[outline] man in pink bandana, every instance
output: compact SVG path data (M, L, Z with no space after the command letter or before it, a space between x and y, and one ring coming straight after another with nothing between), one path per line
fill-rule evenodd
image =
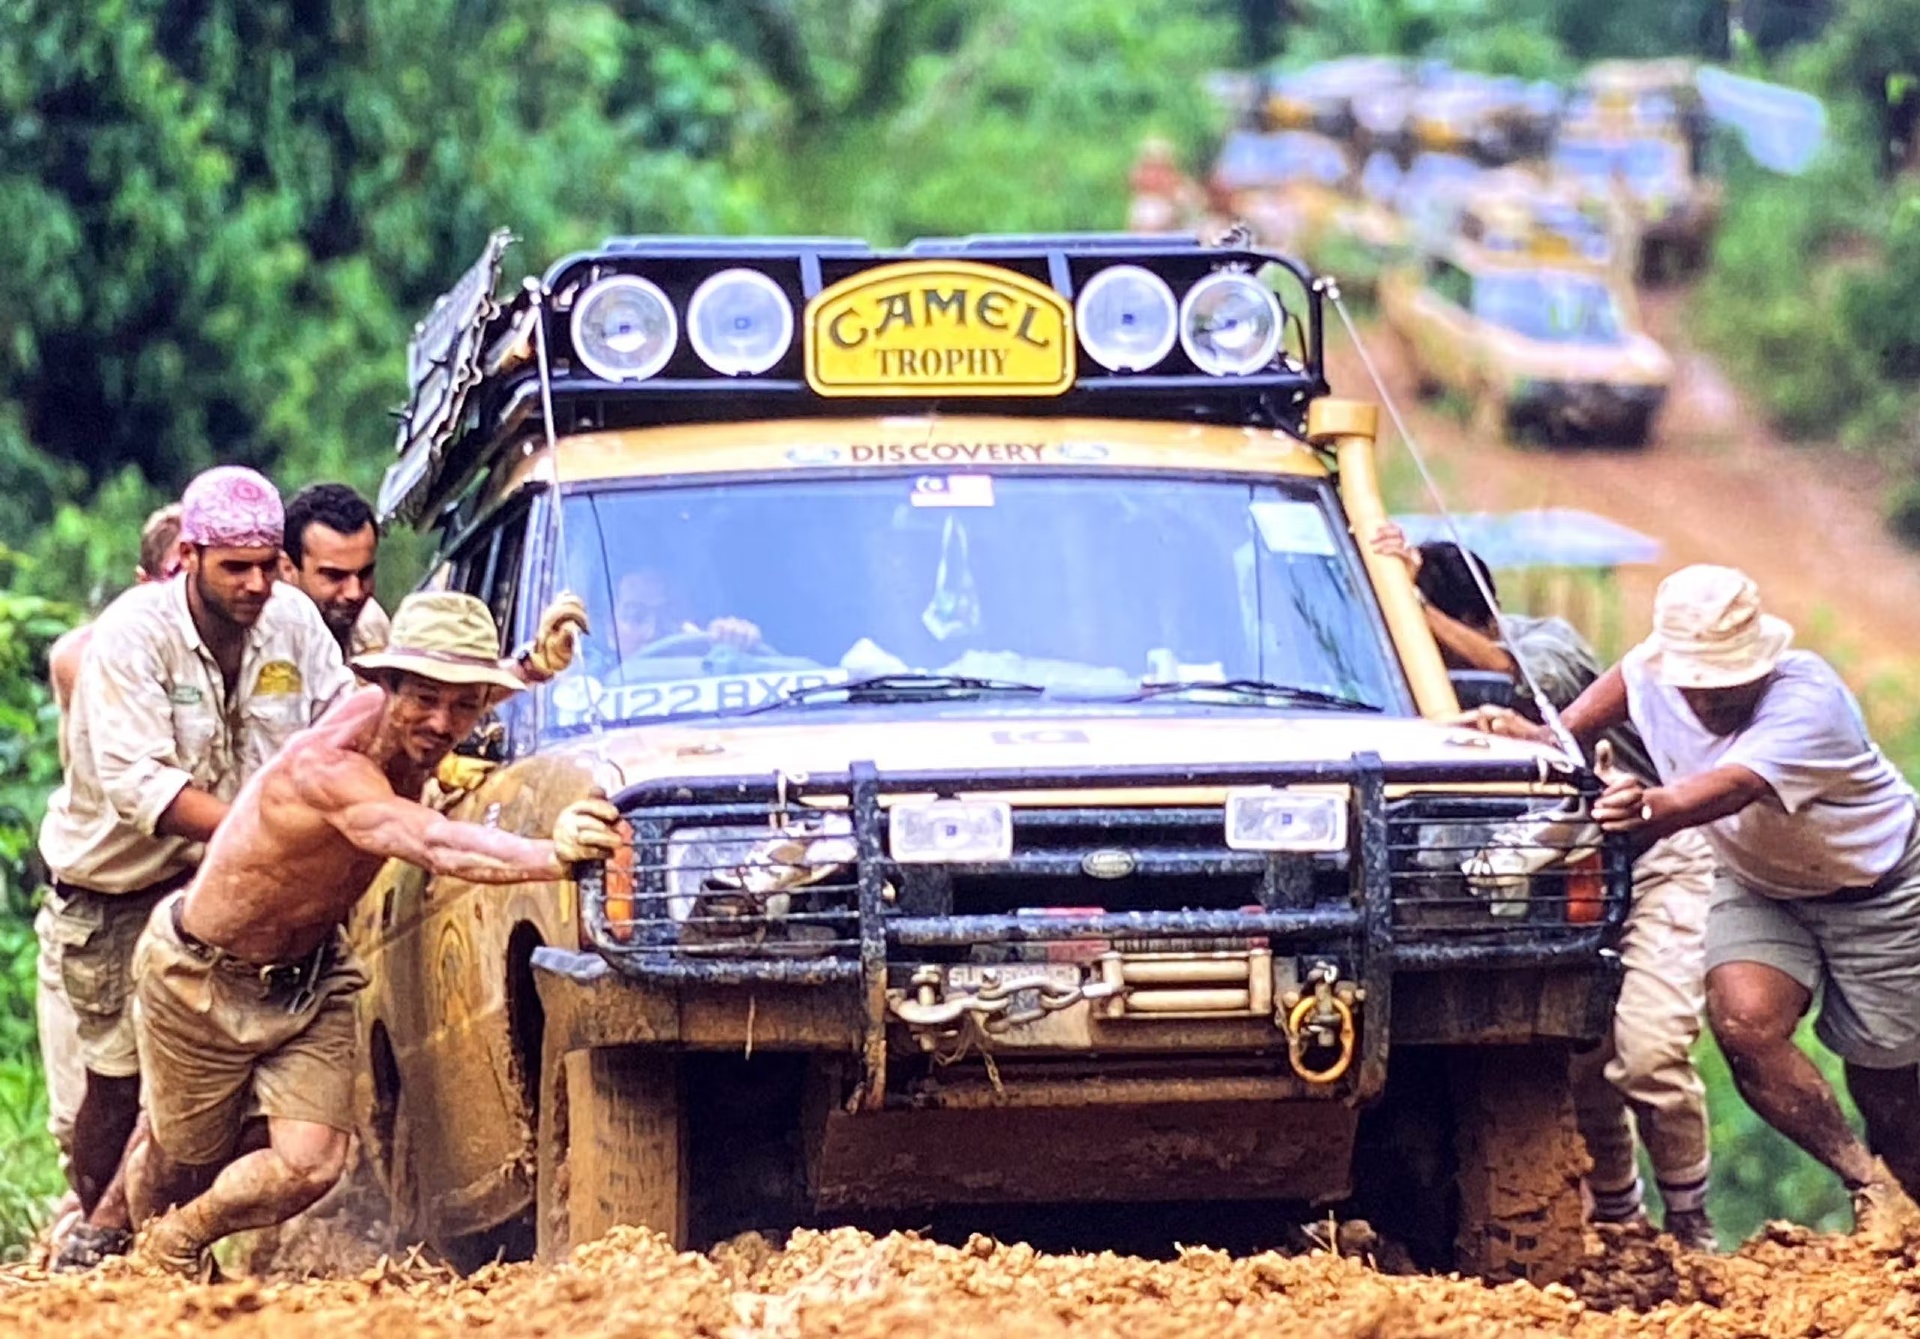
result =
M76 1011L88 1085L73 1124L72 1180L90 1219L62 1248L65 1262L80 1265L125 1245L124 1208L105 1196L137 1116L140 1072L128 999L132 949L155 903L187 882L240 785L352 683L339 647L310 599L275 587L284 520L280 496L269 481L250 469L224 465L201 474L184 491L178 549L182 579L136 586L117 598L97 620L65 724L69 755L65 783L50 799L39 847L53 878L48 903L60 977Z

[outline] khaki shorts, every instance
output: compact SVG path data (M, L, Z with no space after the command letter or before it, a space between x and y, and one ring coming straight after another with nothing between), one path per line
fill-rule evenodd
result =
M196 1167L228 1159L246 1121L254 1117L306 1121L351 1131L356 1034L352 996L366 985L366 976L338 931L330 959L297 1012L290 1010L288 991L266 988L255 971L230 960L216 962L180 941L172 920L173 898L158 905L134 955L135 1008L144 1104L155 1140L172 1160Z
M75 1015L80 1058L86 1070L106 1078L131 1078L140 1072L130 1013L131 967L135 946L155 905L171 890L167 887L121 894L108 894L67 887L50 891L46 904L49 914L48 935L66 997Z
M81 1055L77 1015L67 995L60 967L61 946L54 936L52 910L43 905L34 922L38 942L36 1014L42 1060L48 1095L48 1130L64 1157L70 1156L74 1118L86 1091L86 1068Z
M1815 1031L1821 1042L1844 1060L1864 1068L1900 1068L1920 1062L1920 831L1916 831L1899 863L1870 895L1789 899L1769 898L1744 887L1722 870L1717 877L1707 922L1707 970L1732 962L1757 962L1776 968L1822 999Z

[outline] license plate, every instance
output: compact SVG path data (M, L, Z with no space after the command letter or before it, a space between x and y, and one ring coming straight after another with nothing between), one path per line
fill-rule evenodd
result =
M984 986L995 983L1017 989L1045 987L1058 991L1070 990L1082 984L1083 974L1079 967L1070 963L1008 963L1004 964L960 964L947 967L946 987L952 991L977 992Z
M852 675L843 669L780 671L601 687L595 694L578 681L562 680L554 695L554 709L562 726L574 726L588 721L596 710L604 721L623 722L651 718L745 710L774 703L793 690L846 682Z

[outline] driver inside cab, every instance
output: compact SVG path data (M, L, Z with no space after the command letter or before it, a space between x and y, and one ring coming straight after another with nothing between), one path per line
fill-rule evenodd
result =
M614 628L617 650L622 657L631 656L670 637L705 638L716 644L744 651L762 643L761 629L749 620L732 616L717 616L703 627L689 618L684 599L664 570L657 567L642 567L626 571L617 584L614 605Z

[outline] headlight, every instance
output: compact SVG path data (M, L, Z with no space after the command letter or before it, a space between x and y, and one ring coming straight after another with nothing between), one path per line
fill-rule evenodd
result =
M1187 293L1179 308L1179 339L1186 353L1201 370L1216 376L1247 375L1260 371L1274 361L1282 339L1283 313L1277 296L1251 274L1231 270L1214 272L1199 281Z
M1006 802L970 800L938 800L929 802L896 805L889 810L889 847L892 858L901 863L976 863L1010 860L1013 847L1011 809Z
M791 346L794 324L792 305L777 283L761 272L740 267L715 273L699 285L689 303L687 318L689 340L697 354L714 370L726 375L750 375L764 372L780 360Z
M1137 265L1115 265L1099 271L1082 288L1074 309L1081 344L1092 359L1109 370L1118 372L1141 371L1159 364L1171 351L1177 335L1178 308L1170 287L1155 274Z
M669 360L678 342L678 317L662 289L645 279L630 275L612 275L590 286L575 303L571 324L573 349L580 362L596 375L607 380L642 380L657 374Z
M1583 808L1572 807L1489 826L1485 842L1460 862L1459 867L1473 893L1488 900L1490 912L1497 916L1525 916L1534 876L1556 869L1569 871L1566 898L1567 920L1596 921L1599 896L1592 890L1599 872L1600 830Z
M671 834L666 852L667 911L674 921L782 918L790 911L793 892L822 883L858 859L850 821L840 814L825 814L775 830L766 826L678 828Z
M1347 803L1342 796L1302 793L1268 787L1230 788L1226 803L1226 843L1229 849L1304 853L1340 851L1347 845Z

